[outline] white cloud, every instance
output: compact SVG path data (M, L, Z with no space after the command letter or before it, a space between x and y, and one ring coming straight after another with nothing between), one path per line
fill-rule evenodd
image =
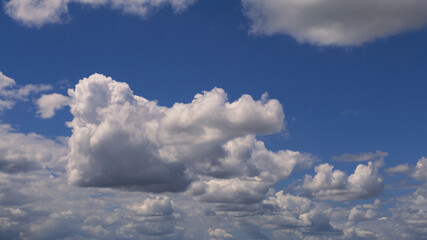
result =
M409 195L398 198L396 206L391 210L392 214L392 218L389 220L397 223L392 226L398 228L401 232L405 234L404 239L421 239L426 238L427 234L427 191L425 186L419 188L413 193Z
M42 136L33 133L27 134L17 133L8 125L4 124L0 124L0 172L13 173L18 173L31 171L38 168L47 167L58 170L64 171L65 156L67 151L67 149L62 143L53 141Z
M313 177L307 174L301 187L305 190L306 194L317 199L324 200L329 200L340 201L354 199L360 199L372 197L378 195L383 189L382 179L378 172L378 170L372 162L369 162L368 165L359 164L355 170L355 172L349 176L345 173L339 170L333 170L333 166L327 163L315 167L316 175Z
M160 106L155 102L134 95L127 84L118 82L99 74L95 74L80 81L73 90L69 90L71 112L75 117L69 125L74 130L69 142L70 149L68 169L70 182L82 186L113 187L122 187L151 192L176 191L184 191L191 181L192 176L199 174L221 178L240 177L258 177L270 184L288 176L296 164L308 165L311 156L290 151L281 151L274 153L267 150L262 142L255 140L254 135L264 135L281 131L284 127L284 116L281 104L276 100L254 100L248 95L244 95L236 101L231 103L227 102L227 96L223 90L216 88L202 94L197 94L191 104L177 103L170 108Z
M388 174L392 175L396 173L401 173L406 174L410 172L410 168L408 164L407 163L405 164L401 164L394 167L392 167L388 168L384 171Z
M373 0L309 0L305 1L297 0L242 0L245 15L251 20L251 32L257 34L273 35L276 34L284 34L292 36L300 42L305 42L317 45L334 45L338 46L359 45L373 40L408 31L421 28L427 24L427 3L422 0L395 0L391 1Z
M51 89L51 85L41 84L35 85L29 84L22 86L17 86L15 81L11 78L7 76L0 72L0 111L7 109L11 109L17 101L24 101L28 100L28 96L34 93L42 92Z
M427 180L427 158L423 157L419 159L416 166L415 167L412 173L412 176L417 179L422 180Z
M74 118L71 125L75 130L68 145L34 134L22 134L4 124L0 126L0 239L174 239L316 239L418 239L426 235L426 191L422 187L409 196L366 204L352 201L343 202L334 207L332 202L321 202L325 200L348 200L376 196L382 189L381 177L378 172L379 165L374 163L360 164L350 176L328 164L316 166L316 176L306 176L301 187L308 196L297 196L283 191L275 192L273 184L288 177L298 165L309 166L311 160L309 155L287 150L271 151L255 136L283 130L284 115L281 105L275 100L262 99L257 101L246 95L234 102L229 103L223 90L215 89L196 96L192 103L180 103L168 108L134 95L127 84L114 81L101 75L95 75L80 81L74 90L70 90L71 108ZM67 158L75 164L83 164L77 168L84 173L82 180L108 188L82 188L67 184L68 174L65 170ZM173 179L181 180L183 175L191 186L184 192L155 194L142 192L152 190L159 184L166 184L165 190L176 190L172 184ZM144 170L154 168L159 176L148 175L148 181L140 181L139 174L147 176ZM421 158L414 172L421 180L425 158ZM391 202L393 206L391 214L383 212ZM121 191L126 187L143 191ZM136 158L142 156L155 156L151 159ZM263 116L256 119L249 112ZM137 184L126 185L134 179ZM180 166L177 171L170 166Z
M373 220L377 215L376 211L375 211L371 209L364 209L359 206L356 206L352 208L348 217L348 220L351 221L364 221Z
M159 216L172 215L174 211L171 199L169 197L160 195L158 196L150 196L149 198L145 199L142 205L138 205L130 207L130 208L135 214L143 216Z
M38 115L39 113L41 118L50 118L54 116L55 112L55 110L58 110L70 104L69 103L70 99L67 97L60 94L55 93L51 94L44 94L38 99L36 103L38 107Z
M166 5L170 6L177 12L185 10L189 5L193 4L196 0L39 0L35 1L31 0L10 0L5 3L5 10L8 15L14 19L28 26L40 27L46 24L58 23L63 22L69 19L68 10L68 6L73 3L82 4L86 6L107 6L124 12L125 13L136 15L141 17L145 17L150 14L153 10Z
M370 152L355 154L350 154L346 153L339 156L337 156L333 157L333 160L340 161L354 162L371 161L383 161L386 156L387 158L388 154L387 152L378 151L378 150L375 152Z
M190 190L192 193L200 199L200 201L210 203L222 203L245 204L250 204L257 203L263 200L270 187L271 183L262 182L258 179L248 179L244 180L242 179L235 178L231 179L213 179L208 181L200 182L193 184Z
M218 229L220 228L215 229L209 228L208 230L209 238L210 236L212 240L215 239L223 239L232 238L233 236L225 231L224 229Z

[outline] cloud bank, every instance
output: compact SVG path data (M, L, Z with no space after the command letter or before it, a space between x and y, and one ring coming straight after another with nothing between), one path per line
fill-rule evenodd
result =
M314 169L316 174L293 178L298 186L278 188L276 184L292 175L296 167L310 167L313 161L311 155L289 150L270 151L257 136L277 133L284 130L284 115L282 106L277 100L264 98L255 100L247 94L234 101L229 101L224 90L217 88L197 94L190 103L177 103L168 108L134 94L128 85L98 74L82 79L69 93L68 97L51 94L46 109L54 113L56 106L69 105L73 118L69 125L73 131L70 137L53 140L34 133L23 134L3 123L0 127L0 239L7 239L232 239L419 239L426 236L426 186L420 186L414 193L396 198L380 195L383 190L383 181L381 175L385 154L364 153L356 155L344 154L345 158L359 163L351 174L335 169L330 163L319 163ZM423 174L426 158L420 158L416 166L391 168L390 173L405 172L421 181L426 180Z

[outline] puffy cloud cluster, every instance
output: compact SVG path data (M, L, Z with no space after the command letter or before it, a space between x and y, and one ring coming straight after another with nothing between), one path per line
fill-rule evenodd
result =
M373 0L311 0L307 1L293 0L266 0L262 1L254 0L242 0L245 14L251 21L251 32L257 34L273 35L276 34L284 34L292 36L300 42L305 42L317 45L333 45L337 46L358 45L381 38L407 31L421 28L427 24L427 3L422 0L395 0L391 1Z
M381 201L377 199L376 199L374 203L372 204L368 204L358 205L352 208L348 217L349 222L350 221L367 221L372 220L377 217L377 214L375 210L381 206Z
M373 197L381 193L383 186L382 179L375 164L369 161L368 165L360 164L356 167L355 172L349 176L344 172L339 170L333 170L333 166L327 163L316 166L315 169L316 175L313 177L309 175L306 175L303 182L302 187L307 195L322 200L333 200L338 201L354 199L360 199Z
M67 97L53 97L46 106L60 106L63 98L67 100L74 118L69 124L73 132L68 142L51 140L36 134L22 134L4 124L0 125L0 239L225 239L419 239L427 235L426 217L427 195L423 186L411 195L385 201L374 200L371 204L352 201L337 203L323 200L348 200L373 197L379 194L383 187L379 169L384 164L382 154L372 154L380 157L362 157L371 154L341 155L351 159L377 160L366 164L359 164L350 176L327 163L316 166L314 176L306 175L297 191L302 189L306 196L299 196L290 188L277 192L274 188L277 182L290 176L296 166L310 166L311 156L287 150L271 151L256 136L283 131L284 114L279 101L266 99L254 100L246 94L234 102L228 102L225 91L217 89L197 94L192 102L176 104L168 108L133 94L128 85L96 74L80 81ZM409 173L421 180L425 158L421 158ZM91 188L71 186L68 181L83 186L95 186ZM48 107L52 113L56 107Z
M289 176L296 164L305 165L311 161L309 156L298 152L286 151L272 152L266 149L263 142L256 140L254 136L258 134L264 135L280 131L284 128L284 116L281 104L276 100L263 99L256 101L248 95L244 95L235 102L227 102L227 96L223 90L216 88L202 94L197 94L191 104L177 103L169 108L160 106L155 102L134 95L127 84L118 82L99 74L95 74L80 81L73 90L69 90L71 112L74 118L69 125L74 132L69 140L70 151L68 168L70 182L81 186L102 187L117 187L152 192L171 192L184 191L197 176L205 176L211 180L204 179L192 189L205 200L211 191L219 188L227 195L227 188L219 187L230 183L244 192L259 193L261 198L272 184ZM259 185L259 192L251 188ZM222 194L216 194L215 198L220 198Z
M3 110L12 108L17 101L23 101L27 100L28 96L33 93L36 93L52 89L50 85L40 84L36 85L30 84L23 86L17 86L15 81L11 78L7 76L0 72L0 112Z
M184 10L197 0L134 0L130 1L122 0L39 0L35 1L31 0L10 0L4 3L5 9L7 14L14 19L28 26L40 27L45 24L56 23L61 22L66 20L68 16L68 8L69 4L74 3L84 4L86 6L90 6L94 7L105 6L120 10L124 12L142 17L146 17L153 10L168 4L177 12Z

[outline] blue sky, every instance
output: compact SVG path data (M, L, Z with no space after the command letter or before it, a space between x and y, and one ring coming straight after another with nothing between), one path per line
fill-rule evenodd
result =
M263 4L253 0L213 0L185 1L163 0L158 7L154 1L137 0L134 5L115 1L57 1L58 6L47 1L32 5L23 0L3 1L0 13L0 80L12 79L17 83L0 89L0 100L13 101L13 106L1 108L0 120L3 126L9 125L0 141L0 173L5 185L1 192L29 200L21 204L11 204L0 196L0 217L8 227L0 228L0 236L27 239L98 238L109 239L269 239L322 237L336 239L422 239L427 237L423 214L407 216L405 202L426 197L424 183L427 178L426 142L427 114L425 99L427 69L424 64L427 16L423 11L427 5L421 1L406 2L397 0L387 5L378 1L340 4L333 0L324 0L301 6L292 1L265 0ZM171 111L162 116L140 110L140 101L131 112L122 112L102 102L108 92L94 91L107 86L119 90L119 82L126 82L135 95L158 103L157 111ZM246 93L256 100L268 92L267 100L248 101L241 111L232 113L219 106L205 116L197 118L210 103L201 103L200 108L190 108L194 95L206 91L217 97L224 95L211 89L223 88L231 104ZM160 161L167 176L181 173L181 166L192 174L186 187L159 188L139 176L147 174L153 161ZM250 148L253 158L239 160L239 166L224 162L224 168L237 168L228 173L208 165L227 157L231 152L219 154L216 149L226 149L246 137L247 144L252 141L265 144L265 150L254 146ZM54 207L40 207L40 199L23 190L22 183L31 179L40 179L39 191L69 188L74 201L61 205L60 197L46 198ZM89 126L89 113L78 108L84 106L97 113L99 104L106 112L96 124L106 135L88 137L100 140L99 148L83 151L87 143L78 133ZM272 151L279 162L297 162L288 173L271 173L272 179L263 178L262 172L280 168L275 160L266 160L259 151ZM233 192L216 190L215 184L233 186L250 195L262 184L261 198L255 194L249 204ZM84 213L84 209L73 204L88 197L105 202L96 213ZM165 128L136 134L138 126L147 125L146 114ZM144 163L144 157L151 159L153 152L135 152L125 143L145 149L154 144L161 158ZM268 99L278 102L285 115L284 120L278 111L272 117L268 113ZM351 175L359 165L372 172L351 182ZM310 208L298 213L294 209L306 209L290 204L292 197L299 203L310 200ZM278 153L287 149L300 152L299 158L284 157ZM411 232L395 228L396 219L404 219ZM45 109L38 100L55 92L64 96L46 100ZM117 219L112 224L94 220L96 215ZM343 179L327 170L326 163L345 174ZM300 223L280 223L290 212ZM268 215L267 205L281 208L277 216ZM411 207L421 212L427 208L426 202L417 202ZM234 126L227 120L208 117L231 114ZM12 171L32 162L39 168ZM54 116L42 117L42 112L57 107ZM244 172L247 166L257 168L259 175ZM325 181L315 177L315 169L326 174ZM158 131L159 139L144 138L152 131ZM46 156L30 152L39 148L46 148ZM18 93L30 84L36 87L27 93ZM96 104L84 98L85 93L99 100ZM82 95L70 95L69 89L80 89ZM185 103L185 110L176 110L175 103ZM154 224L148 219L156 215L162 220ZM199 209L192 211L185 201L192 202ZM194 139L191 143L176 143L185 138ZM259 232L250 231L252 225L261 226ZM113 172L111 166L131 172ZM32 225L31 219L36 219L43 227ZM240 211L222 210L236 207L237 200ZM132 226L124 224L124 219L132 219ZM196 134L199 129L215 133ZM48 182L49 173L58 180ZM72 178L73 169L81 175ZM124 119L116 116L132 116L136 118ZM149 212L157 207L161 214ZM264 161L267 168L256 167ZM216 194L225 199L211 199ZM205 194L198 193L203 184ZM377 184L377 188L362 189ZM111 217L111 207L117 214ZM238 213L252 217L237 217ZM249 207L258 211L241 210ZM255 185L246 184L249 178Z

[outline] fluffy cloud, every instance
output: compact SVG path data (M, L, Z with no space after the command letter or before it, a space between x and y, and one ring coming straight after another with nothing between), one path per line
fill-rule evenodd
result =
M427 180L427 158L423 157L419 159L416 166L415 167L412 174L413 177L420 180Z
M273 35L276 34L284 34L292 36L300 42L306 42L318 45L334 45L338 46L357 45L377 39L407 31L421 28L427 24L427 3L422 0L395 0L391 1L373 0L360 0L356 1L348 0L311 0L307 1L293 0L266 0L262 1L254 0L242 0L245 14L251 21L251 32L257 34Z
M54 93L52 94L44 94L38 99L36 103L38 107L38 115L39 113L41 118L50 118L54 116L55 112L55 110L58 110L65 106L69 105L69 98L60 94Z
M177 103L170 108L160 106L155 102L134 95L127 84L117 82L98 73L78 82L74 90L69 90L71 112L75 119L68 125L74 129L69 141L70 150L68 168L70 182L81 186L112 187L120 187L151 192L184 191L195 176L199 175L219 178L243 183L242 178L259 178L262 185L268 186L281 179L287 178L297 164L308 165L311 156L291 151L280 151L276 153L267 150L262 142L255 139L255 134L264 135L281 131L284 126L284 116L281 104L276 100L263 99L256 101L248 95L244 95L235 102L227 102L227 94L221 89L216 88L202 94L197 94L191 104Z
M373 197L382 191L382 179L377 170L382 164L382 158L375 163L359 164L353 174L348 175L329 164L317 165L314 176L306 176L300 188L307 196L297 196L291 187L277 193L274 189L277 182L290 176L296 166L308 167L312 161L310 155L288 150L271 151L255 136L278 132L283 129L284 114L279 102L263 98L257 101L246 95L233 102L228 102L224 90L216 89L198 94L191 103L178 103L168 108L134 95L127 84L118 82L101 75L94 75L81 81L69 92L71 109L74 118L70 125L74 131L68 142L51 140L36 134L23 134L4 124L0 125L0 239L7 239L241 239L419 239L426 236L426 209L427 195L423 186L408 196L381 202L376 199L371 205L352 201L336 203L322 200L346 200ZM411 171L419 179L424 179L422 174L426 160L422 157ZM67 184L68 180L73 183L92 185L106 188L84 188ZM72 181L72 170L78 170L77 182ZM159 186L168 193L153 194ZM178 189L175 181L185 181ZM143 191L121 191L124 188Z
M357 205L352 208L349 214L348 219L350 221L367 221L375 219L377 216L377 212L374 210L377 209L381 206L381 203L379 199L375 200L373 204L369 204Z
M404 196L398 199L395 207L391 209L392 214L392 218L389 220L395 222L394 226L401 231L401 237L404 237L406 239L424 239L427 235L427 191L425 187L421 187L413 193L407 196Z
M383 189L382 179L378 172L378 170L373 162L369 162L368 165L359 164L356 168L354 173L348 176L343 172L339 170L334 170L332 165L326 163L315 167L316 175L313 177L309 175L305 176L302 186L308 196L323 200L332 200L339 201L353 199L360 199L372 197L378 195Z
M124 12L142 17L146 17L154 9L161 7L165 5L169 5L177 12L184 10L197 0L134 0L130 1L122 0L39 0L35 1L29 0L9 0L4 5L7 14L14 19L28 26L42 27L44 24L57 23L67 20L68 14L68 4L75 3L83 4L86 6L108 6L114 9L120 10Z
M27 100L27 98L30 94L44 91L52 89L50 85L40 84L36 85L30 84L23 86L17 86L15 81L11 78L7 76L0 72L0 111L12 108L17 100L23 101Z
M212 229L210 228L208 229L209 237L211 237L211 240L220 239L232 238L233 236L225 231L226 230L220 229Z
M18 173L31 171L38 168L45 167L62 171L64 171L65 156L68 149L60 142L56 142L33 133L27 134L17 133L8 125L4 124L0 124L0 172L11 173Z

